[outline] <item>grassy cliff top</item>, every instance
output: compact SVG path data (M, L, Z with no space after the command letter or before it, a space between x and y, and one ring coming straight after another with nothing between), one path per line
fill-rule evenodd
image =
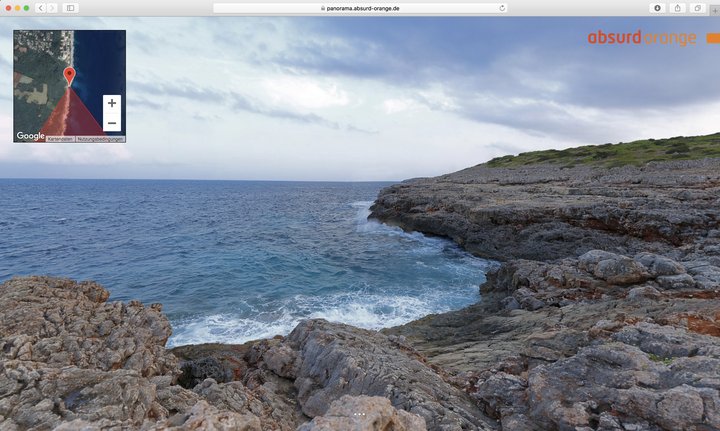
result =
M642 165L648 162L655 161L686 160L720 157L720 132L713 135L688 137L676 137L665 139L648 139L625 143L583 146L561 150L548 150L523 153L516 156L509 155L492 159L485 164L490 167L516 167L539 164L554 164L569 167L581 165L608 167L615 167L627 165Z

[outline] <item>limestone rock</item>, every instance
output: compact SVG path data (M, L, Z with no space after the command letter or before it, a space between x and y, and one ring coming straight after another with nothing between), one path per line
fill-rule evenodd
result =
M379 396L389 399L393 407L421 416L429 430L493 429L494 425L478 408L469 396L445 382L441 376L419 360L399 351L387 337L378 333L318 319L301 322L287 338L287 342L298 354L295 385L298 391L298 399L306 415L313 417L325 415L332 401L347 395L360 395Z
M605 251L601 250L591 250L581 255L578 259L578 266L585 271L590 273L594 273L596 266L602 261L611 260L617 260L621 258L618 254Z
M435 364L456 373L456 381L472 394L489 416L500 420L503 429L522 430L552 429L657 431L663 429L718 430L720 325L720 158L611 168L528 166L501 169L480 165L442 176L410 180L384 189L371 209L371 217L403 229L447 237L475 255L502 261L499 267L487 274L487 281L480 287L482 302L458 311L434 315L382 332L407 338L409 344Z
M298 425L309 420L301 412L292 380L275 374L265 362L263 354L274 353L285 350L280 338L250 342L243 345L210 344L181 346L172 350L184 364L193 362L217 364L220 368L218 372L223 376L228 375L233 376L231 381L223 383L209 378L193 387L193 394L199 398L207 401L215 407L241 413L251 412L259 418L263 429L289 431L294 431Z
M655 281L659 284L658 285L664 289L690 289L695 287L695 282L693 278L688 274L682 273L684 274L670 275L665 275L657 277Z
M501 374L493 375L477 385L476 396L485 406L497 415L518 420L527 416L544 429L594 429L594 424L603 424L604 429L631 429L638 424L647 424L637 429L717 429L720 410L719 398L720 382L717 378L720 364L720 349L714 337L690 334L681 329L644 323L624 327L607 340L580 349L576 355L545 365L540 365L530 370L526 381L520 377Z
M720 266L712 264L709 260L697 260L686 263L688 273L692 276L695 281L698 288L707 290L720 288Z
M592 250L579 257L579 266L588 272L593 273L596 277L606 281L611 284L623 285L643 282L651 277L645 266L631 258L599 250Z
M572 168L542 165L513 168L493 168L481 165L433 178L419 178L388 187L381 192L371 209L371 217L402 228L451 238L470 251L481 256L502 260L519 259L546 261L579 256L588 251L595 249L631 256L643 252L663 255L678 262L680 255L672 256L674 247L707 237L707 232L718 229L717 207L718 189L717 173L720 168L718 158L693 161L679 161L609 169L578 166ZM676 198L681 195L685 198L681 201Z
M545 303L536 297L530 289L524 287L517 290L513 293L513 298L517 301L521 308L532 311L545 307Z
M653 277L662 276L670 276L687 273L684 267L681 263L667 257L651 253L643 252L635 256L635 259L645 266Z
M301 422L274 403L276 395L261 387L251 390L240 382L218 383L211 379L202 380L194 392L173 383L180 371L175 356L165 350L165 343L170 334L170 327L159 306L145 307L137 301L126 304L105 302L110 294L96 283L42 277L16 278L0 285L0 352L0 430L41 430L57 428L61 430L150 429L192 430L197 429L255 430L268 429L290 431ZM213 372L223 375L224 369L211 361L205 361L203 367L189 368L192 379Z
M91 282L76 283L70 280L44 277L31 277L7 281L0 290L0 302L5 306L0 318L0 333L5 335L0 342L0 356L5 360L22 360L46 363L51 366L63 366L74 365L81 368L91 368L107 371L121 369L135 370L148 377L177 371L177 362L173 356L166 353L164 346L171 333L170 326L159 305L145 307L135 300L127 304L117 302L105 303L110 294L98 284ZM30 303L27 298L36 298Z
M683 329L666 325L659 325L648 323L640 323L623 328L612 336L614 340L627 344L636 346L644 351L662 358L706 356L720 358L720 344L716 338L690 333Z
M201 400L191 408L189 412L184 414L178 414L161 423L154 425L147 430L152 431L185 431L202 430L225 431L263 431L259 419L255 416L251 414L241 414L230 411L222 411Z
M656 300L662 298L662 293L653 287L646 285L635 287L629 290L627 297L632 300L642 300L647 299Z
M109 426L138 427L150 416L166 414L166 410L158 403L156 387L149 378L165 375L171 380L177 372L175 357L165 351L164 344L170 334L170 325L158 306L145 307L137 302L126 304L105 302L109 296L108 292L96 283L89 282L77 283L70 280L45 277L29 277L9 280L0 286L0 336L0 414L8 425L23 429L50 429L68 421L102 422Z
M186 412L200 400L200 397L194 392L186 389L178 385L172 384L172 376L156 376L150 380L155 385L156 393L156 402L166 411L157 415L159 418L171 416L179 412Z
M279 376L286 377L295 378L294 372L296 367L297 356L297 352L293 350L288 346L283 344L269 348L268 351L263 354L263 358L269 369Z
M484 407L487 414L496 419L506 418L515 415L516 411L522 411L522 406L527 388L527 380L519 376L503 372L492 373L487 371L486 375L482 376L476 384L477 388L475 395L481 402Z
M381 397L355 396L345 395L332 403L324 415L315 417L310 423L300 426L297 431L423 431L427 429L423 418L417 415L409 413L403 410L398 410L393 407L388 399Z

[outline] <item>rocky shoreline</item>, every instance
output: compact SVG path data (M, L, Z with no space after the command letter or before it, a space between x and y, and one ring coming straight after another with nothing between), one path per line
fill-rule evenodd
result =
M539 166L505 169L478 166L440 177L412 180L384 189L372 209L373 218L408 229L448 237L477 255L502 260L502 264L481 288L482 302L459 311L430 316L383 332L404 338L431 362L454 373L455 381L476 399L487 415L500 421L503 430L561 429L594 430L720 430L720 203L720 160L651 163L643 167L607 168Z
M503 261L481 288L482 301L463 310L426 317L402 326L374 332L322 320L305 320L287 336L235 345L206 344L164 349L172 330L159 304L107 302L109 292L95 283L43 277L16 278L0 285L0 430L99 429L343 430L720 430L720 160L651 163L643 167L604 168L539 166L511 169L476 167L435 178L411 180L383 189L372 209L372 218L410 230L448 237L476 255Z

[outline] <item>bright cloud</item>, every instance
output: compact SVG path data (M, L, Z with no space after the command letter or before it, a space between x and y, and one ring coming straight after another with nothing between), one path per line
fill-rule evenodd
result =
M262 83L262 88L266 91L268 99L275 105L283 105L288 104L295 107L307 109L314 109L347 106L350 102L350 98L347 92L341 88L337 83L327 80L323 82L303 77L278 77L280 78L265 79Z

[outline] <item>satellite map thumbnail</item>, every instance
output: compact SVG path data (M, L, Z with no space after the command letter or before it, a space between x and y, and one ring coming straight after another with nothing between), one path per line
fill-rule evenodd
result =
M125 130L125 30L16 30L14 34L14 67L13 84L14 106L14 142L124 142ZM109 136L122 137L122 140L111 140Z

